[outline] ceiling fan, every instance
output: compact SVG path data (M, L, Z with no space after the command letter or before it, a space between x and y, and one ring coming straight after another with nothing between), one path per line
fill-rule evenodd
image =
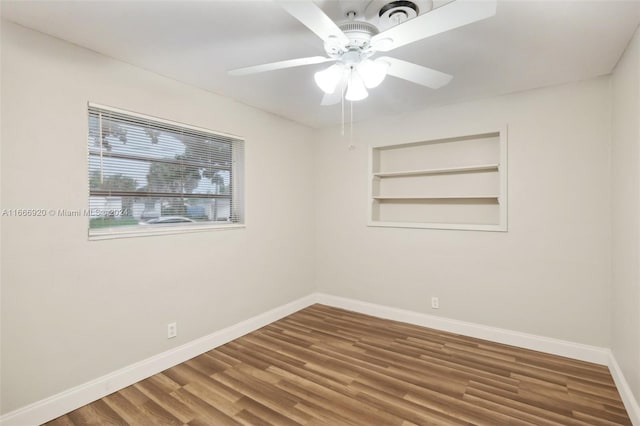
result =
M376 21L378 25L362 20L356 20L356 11L346 12L346 21L336 25L313 1L293 1L278 1L282 8L322 39L327 57L317 56L293 59L230 70L227 74L238 76L306 65L334 62L331 66L314 74L315 82L325 94L321 105L330 105L340 102L343 98L352 101L362 100L368 96L367 89L375 88L389 75L434 89L439 88L449 83L453 77L448 74L419 65L388 56L374 56L443 32L494 16L496 12L497 0L456 0L431 10L432 0L372 0L364 13ZM379 27L389 27L380 32Z

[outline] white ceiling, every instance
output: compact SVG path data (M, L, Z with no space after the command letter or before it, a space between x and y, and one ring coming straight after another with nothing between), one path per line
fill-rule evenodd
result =
M2 14L4 18L129 63L314 127L337 125L341 120L340 105L320 106L322 94L313 81L313 73L329 65L320 64L240 77L230 77L225 73L228 69L300 57L324 55L321 40L272 1L23 1L2 0ZM389 55L451 74L455 79L447 86L436 91L390 76L364 100L354 104L354 119L360 120L407 112L428 107L590 78L611 72L640 22L640 0L498 0L497 16L393 50ZM369 0L316 1L333 20L341 20L345 9L364 10Z

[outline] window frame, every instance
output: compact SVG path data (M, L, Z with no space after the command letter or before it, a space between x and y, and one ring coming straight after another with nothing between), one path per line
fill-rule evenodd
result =
M241 211L238 222L203 222L175 224L157 224L150 226L143 225L96 228L91 228L87 221L88 236L89 240L99 240L190 233L208 231L234 229L245 229L244 176L244 152L245 138L236 135L212 130L158 117L91 102L88 101L86 111L86 135L90 135L89 120L92 109L96 109L151 122L219 137L232 139L231 193L229 198L231 205L240 205ZM87 146L86 178L90 180L90 171L89 160L91 156L88 143ZM93 194L88 184L88 203ZM140 160L147 161L151 160L141 156ZM132 155L127 155L123 154L122 157L135 157ZM113 157L120 157L120 155L109 154ZM89 222L92 217L88 216Z

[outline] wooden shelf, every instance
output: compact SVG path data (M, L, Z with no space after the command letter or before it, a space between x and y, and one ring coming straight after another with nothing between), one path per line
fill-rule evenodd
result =
M387 200L449 200L482 199L499 199L499 195L467 195L463 196L373 196L372 199L382 201Z
M390 177L420 176L425 175L447 174L471 172L482 171L498 171L499 167L499 164L487 164L467 166L441 168L418 170L399 171L393 172L383 172L373 173L373 176L381 178Z
M493 231L505 231L501 225L483 224L466 224L444 223L405 222L381 221L372 220L368 222L368 226L375 227L407 228L422 229L434 229L457 230Z

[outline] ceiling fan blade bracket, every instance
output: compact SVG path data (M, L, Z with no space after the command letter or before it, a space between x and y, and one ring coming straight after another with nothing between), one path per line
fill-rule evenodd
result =
M334 36L330 36L324 43L324 48L327 55L333 58L338 58L348 50L345 44L341 42L339 38Z

